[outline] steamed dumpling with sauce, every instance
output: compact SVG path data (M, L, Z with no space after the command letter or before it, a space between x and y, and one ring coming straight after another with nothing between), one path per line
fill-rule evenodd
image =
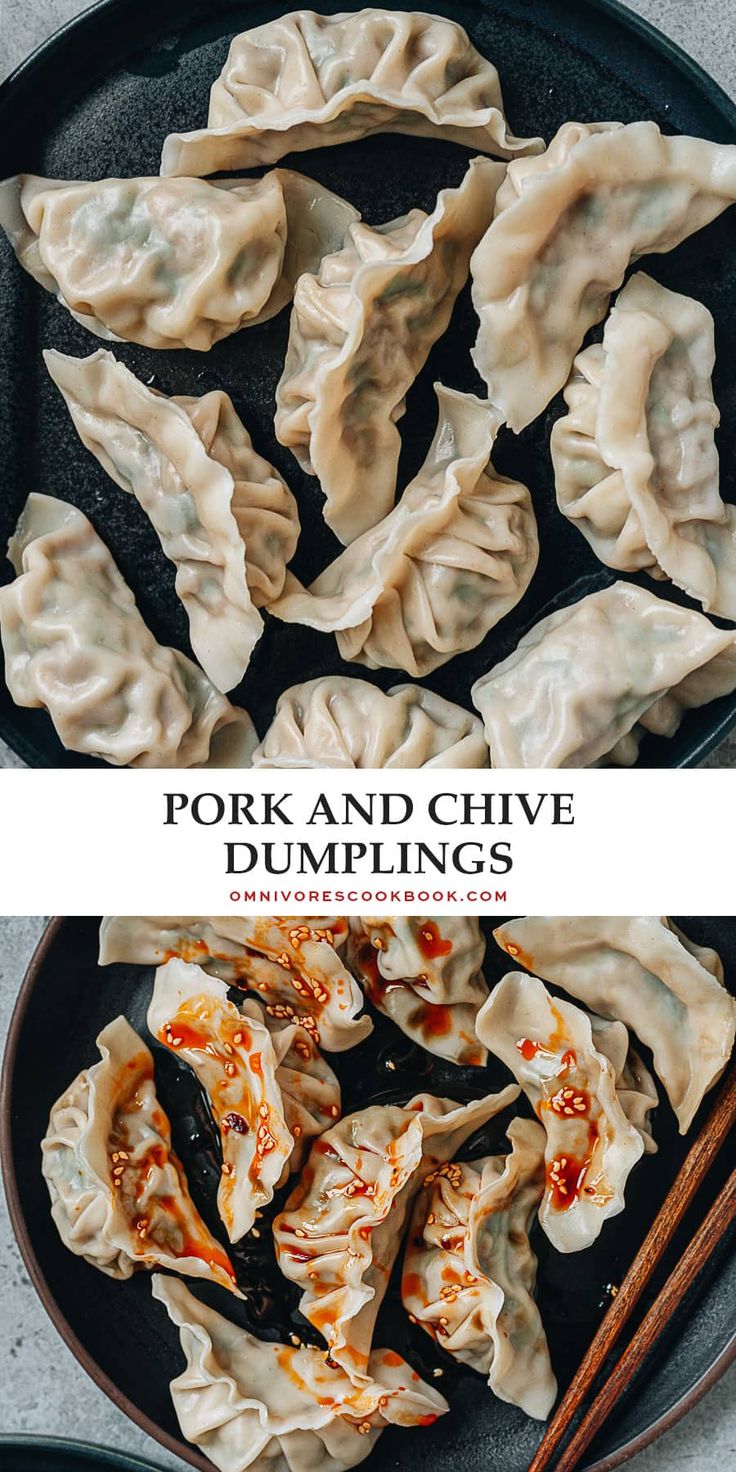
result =
M247 712L230 704L195 663L178 651L158 644L139 613L135 600L106 547L85 515L69 504L46 495L30 495L8 549L16 580L0 590L0 630L5 658L5 678L12 698L19 706L46 708L65 747L119 766L160 767L214 766L248 767L258 739Z
M715 432L719 422L711 381L715 358L713 317L704 305L661 286L641 272L624 287L606 323L603 340L579 353L564 393L569 412L554 425L551 441L558 505L584 535L603 562L622 571L646 571L656 579L669 578L712 613L736 621L736 508L721 500Z
M703 615L658 598L633 584L618 582L544 618L525 635L513 653L474 684L470 695L483 720L493 767L586 767L602 762L630 766L637 761L640 739L647 732L668 738L675 734L685 713L736 690L736 635L717 628Z
M299 274L316 268L322 255L341 246L349 224L360 218L354 208L318 184L288 170L276 170L259 180L218 180L146 178L72 182L20 175L0 183L0 221L22 266L88 329L102 338L135 342L153 348L190 348L205 352L229 334L271 317L288 303Z
M720 1077L732 1053L736 1031L736 1001L725 987L722 962L716 952L696 945L665 916L610 917L553 917L525 916L495 930L495 939L514 961L532 970L606 1018L621 1020L652 1052L654 1069L666 1091L682 1132L686 1133L704 1097Z
M467 1162L453 1161L431 1172L417 1198L404 1257L401 1292L404 1307L446 1353L484 1376L494 1395L539 1419L546 1419L556 1398L557 1388L543 1324L534 1296L538 1263L528 1238L544 1189L544 1130L532 1120L517 1118L509 1126L510 1153Z
M495 408L471 395L436 385L439 413L437 429L424 464L387 518L357 539L306 589L288 572L283 595L270 606L274 616L326 632L334 631L341 657L375 668L396 668L420 679L454 656L475 647L520 600L534 574L538 557L537 525L528 488L497 475L489 459L499 424Z
M352 916L346 952L347 961L372 1003L395 1022L403 1032L429 1052L462 1066L482 1066L488 1055L476 1037L476 1017L489 992L481 969L486 947L477 918L470 916L421 917L373 917Z
M157 970L146 1022L153 1037L193 1070L206 1095L210 1111L219 1132L222 1151L222 1168L217 1200L219 1212L231 1242L237 1242L254 1226L256 1211L271 1202L274 1191L286 1176L294 1142L286 1123L281 1091L276 1078L277 1062L269 1031L257 1017L244 1018L227 996L227 985L206 974L199 966L174 958Z
M277 1261L284 1275L302 1289L299 1310L327 1342L330 1359L343 1368L355 1386L365 1386L370 1380L370 1357L375 1324L401 1244L403 1231L412 1200L432 1168L452 1158L470 1136L517 1099L520 1091L512 1084L499 1093L462 1105L430 1095L415 1096L407 1105L372 1105L346 1117L314 1143L300 1181L272 1225Z
M566 1254L587 1248L597 1239L605 1222L625 1209L624 1193L628 1176L645 1149L643 1136L625 1113L616 1089L616 1074L610 1059L596 1047L590 1019L580 1008L551 996L538 978L515 971L503 977L478 1015L477 1029L479 1038L509 1069L529 1099L546 1133L544 1191L539 1211L540 1224L557 1250Z
M52 1201L51 1214L65 1247L114 1279L128 1279L136 1270L162 1268L205 1279L238 1293L233 1267L222 1247L211 1235L190 1197L184 1170L172 1150L170 1123L156 1096L152 1054L122 1015L107 1025L96 1040L101 1060L83 1070L53 1106L42 1146L42 1168Z
M446 18L414 12L403 13L371 8L352 13L325 16L302 10L270 21L234 37L223 71L212 87L207 128L166 138L160 171L165 175L204 174L274 162L289 152L335 145L379 133L397 133L445 139L502 157L543 148L541 139L517 139L507 127L497 69L477 51L460 25Z
M473 359L506 423L517 432L533 421L564 386L587 331L606 316L611 293L621 285L629 264L646 254L667 252L720 215L736 200L736 147L690 137L664 136L653 121L621 123L565 123L542 156L512 161L496 200L494 221L475 251L471 264L474 304L481 322Z
M346 1374L313 1345L263 1341L200 1301L173 1277L156 1274L152 1281L153 1297L163 1304L178 1330L186 1367L171 1383L173 1405L183 1436L201 1451L220 1472L242 1472L251 1467L269 1468L276 1472L345 1472L367 1458L385 1426L429 1426L450 1408L437 1389L423 1382L400 1355L386 1349L375 1349L370 1358L368 1384L357 1388Z
M406 394L434 344L447 328L456 298L466 280L471 253L491 219L495 195L505 171L503 166L478 157L471 162L459 188L441 190L431 216L418 209L377 229L362 223L350 227L349 240L340 251L323 259L316 275L303 274L296 286L284 372L277 387L276 436L283 445L292 450L304 470L318 477L325 497L324 519L345 545L380 522L393 507L401 439L395 422L404 414Z
M123 963L158 966L174 957L198 964L209 974L256 996L265 1008L267 1023L297 1024L306 1029L315 1044L329 1051L343 1051L359 1044L373 1029L372 1019L361 1012L364 996L339 953L347 938L348 922L341 917L245 917L233 915L225 917L139 916L105 916L100 929L99 964Z
M290 769L307 768L409 769L430 768L487 768L490 759L479 719L429 689L410 684L395 686L386 693L364 680L336 675L325 676L291 687L279 696L273 721L253 756L253 767Z
M207 676L224 692L241 681L264 624L257 610L280 594L300 531L295 499L271 465L256 453L227 393L215 390L199 398L165 396L143 384L110 353L103 349L83 360L52 351L44 352L47 369L63 396L81 440L121 488L133 494L154 525L164 551L176 567L176 590L189 616L191 645Z

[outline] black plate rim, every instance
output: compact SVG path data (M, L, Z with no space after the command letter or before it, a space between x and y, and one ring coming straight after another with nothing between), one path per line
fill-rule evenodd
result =
M154 1464L109 1447L58 1436L51 1436L29 1433L0 1433L0 1452L21 1449L37 1449L44 1452L60 1452L64 1454L72 1454L85 1462L104 1460L111 1467L118 1468L122 1472L163 1472Z
M47 955L66 920L65 916L54 916L47 923L31 957L19 988L9 1027L0 1076L0 1164L10 1219L15 1239L32 1283L46 1312L64 1341L93 1382L136 1424L162 1446L203 1472L212 1472L213 1464L192 1447L172 1436L154 1422L131 1401L100 1368L79 1339L57 1302L37 1259L31 1238L31 1232L21 1206L13 1149L12 1126L15 1065L20 1038L28 1005ZM685 1394L643 1431L611 1453L581 1468L581 1472L611 1472L649 1445L693 1409L736 1360L736 1330L711 1365ZM127 1461L120 1465L134 1472L159 1472L149 1464Z
M578 0L590 9L610 18L633 34L638 41L669 61L679 72L704 93L730 126L736 130L736 103L697 60L646 18L635 13L619 0ZM11 102L16 88L32 83L35 72L44 67L49 55L81 33L104 23L105 17L124 7L130 0L94 0L93 4L58 28L29 54L0 85L0 111ZM736 728L736 700L732 710L719 718L704 737L694 742L682 758L666 766L672 769L696 767ZM30 767L47 767L38 754L30 748L9 717L0 715L0 737L14 753Z

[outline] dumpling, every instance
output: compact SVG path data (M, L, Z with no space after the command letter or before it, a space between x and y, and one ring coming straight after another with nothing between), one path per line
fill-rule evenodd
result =
M620 581L542 619L522 639L514 652L474 684L470 695L482 718L493 767L539 768L585 767L605 762L627 766L636 764L641 736L648 732L667 738L675 734L685 713L736 690L736 634L718 629L703 615L659 598L633 584Z
M277 1261L285 1276L303 1289L299 1307L306 1320L324 1336L332 1360L343 1368L355 1385L365 1385L370 1379L369 1357L376 1320L399 1249L410 1203L428 1171L455 1155L470 1135L518 1098L519 1090L513 1086L466 1105L421 1094L404 1107L373 1105L345 1118L314 1143L300 1180L272 1225Z
M336 950L346 939L348 922L296 917L110 917L104 918L100 931L100 965L118 962L157 966L174 957L199 964L209 973L258 996L270 1020L303 1026L316 1044L329 1051L343 1051L361 1042L373 1029L371 1018L359 1014L363 1006L363 994Z
M652 1132L649 1115L659 1105L659 1095L652 1075L639 1054L631 1045L627 1028L622 1023L591 1014L590 1019L593 1041L597 1050L610 1060L614 1070L616 1093L625 1115L641 1135L646 1153L657 1153L658 1146Z
M487 768L490 757L479 718L428 689L411 684L395 686L386 693L366 681L345 676L325 676L291 687L279 696L273 721L253 756L253 767L290 769L303 768L394 769L445 768Z
M395 422L404 414L406 394L434 344L446 329L457 297L466 280L471 252L491 220L495 195L506 169L481 158L473 159L459 188L441 190L431 216L418 209L377 229L362 223L351 226L348 243L338 252L323 258L317 275L304 274L296 285L285 367L276 391L275 432L280 442L293 451L303 470L318 477L325 496L324 519L345 545L387 517L394 503L401 438Z
M371 1002L394 1021L404 1033L432 1053L461 1065L483 1065L488 1053L478 1042L474 1025L478 1011L488 995L488 987L481 970L486 944L477 919L471 916L440 917L352 917L346 957Z
M530 916L512 922L493 932L498 944L515 960L560 987L603 1016L621 1020L652 1051L654 1068L670 1100L682 1133L686 1133L703 1098L719 1078L733 1051L736 1028L736 1001L723 986L723 971L716 953L695 946L664 916L551 918Z
M0 183L0 222L22 266L86 328L105 339L134 341L150 348L189 348L207 352L220 339L274 315L288 303L299 274L317 268L321 255L342 245L348 226L359 218L357 211L322 186L288 170L276 170L259 180L129 179L71 182L21 175Z
M183 1168L172 1150L170 1125L156 1095L151 1053L122 1015L106 1026L97 1039L101 1061L82 1071L53 1107L42 1146L42 1168L52 1201L51 1214L65 1247L115 1279L127 1279L137 1270L161 1267L212 1281L238 1294L234 1270L224 1250L207 1229L190 1196Z
M533 1417L545 1420L555 1401L557 1388L541 1317L534 1298L537 1262L528 1237L544 1189L544 1130L531 1120L518 1118L508 1127L511 1153L466 1163L451 1162L430 1173L416 1202L404 1258L401 1292L405 1309L451 1356L485 1376L493 1393Z
M146 1021L153 1036L193 1070L207 1097L211 1115L220 1134L223 1161L218 1196L218 1209L232 1243L240 1240L254 1224L256 1211L272 1200L274 1190L286 1176L294 1142L285 1120L281 1092L276 1077L277 1061L268 1030L258 1018L243 1018L236 1006L228 1000L226 984L206 975L200 967L174 958L158 969Z
M268 1028L277 1064L275 1076L281 1095L284 1120L294 1142L287 1166L292 1173L300 1169L311 1141L333 1125L341 1114L341 1093L339 1081L309 1032L301 1024L283 1022L269 1016L264 1005L247 996L240 1004L240 1013L245 1018L254 1018Z
M173 1404L184 1437L201 1451L222 1472L243 1472L253 1465L277 1472L345 1472L368 1457L385 1425L429 1426L450 1408L437 1390L424 1383L397 1353L379 1349L371 1355L369 1384L357 1389L342 1370L326 1361L324 1353L311 1346L261 1341L204 1304L175 1279L156 1274L152 1281L153 1296L163 1304L179 1333L187 1368L170 1384Z
M388 132L445 139L503 157L544 147L540 139L516 139L507 128L497 70L471 44L465 31L453 21L431 15L368 9L329 17L301 10L235 36L223 72L212 87L207 128L167 137L160 171L165 175L201 175L276 161L287 153L328 146Z
M667 252L720 215L736 198L736 147L691 137L663 136L654 122L564 124L542 157L512 162L496 201L494 220L472 258L473 301L481 323L473 358L493 400L514 432L531 423L564 385L587 331L606 316L611 293L620 286L630 263L646 254Z
M191 645L207 676L224 692L241 681L264 624L256 609L279 595L300 534L296 500L271 465L256 453L228 395L218 390L199 398L166 397L144 385L110 353L102 349L83 361L51 351L43 353L48 371L65 399L79 436L120 488L134 495L154 525L164 551L176 567L176 590L189 616Z
M513 971L499 982L477 1018L478 1037L504 1063L524 1090L546 1132L544 1193L539 1211L540 1224L557 1250L566 1254L584 1249L596 1242L605 1221L623 1211L625 1186L630 1172L645 1151L642 1135L627 1117L616 1092L616 1075L611 1061L594 1043L590 1019L579 1007L552 997L538 978Z
M7 687L17 705L46 708L65 747L119 765L146 767L248 767L258 740L247 712L230 704L198 666L177 650L159 645L141 617L133 596L106 547L86 517L72 505L46 495L31 494L8 547L17 580L0 589L0 621Z
M713 398L711 378L715 360L713 317L702 304L664 288L641 272L626 285L607 321L602 345L593 345L579 354L564 393L569 413L555 423L551 440L559 507L579 528L603 562L622 571L645 571L655 578L669 578L711 612L736 621L736 509L721 500L715 431L720 417Z
M473 648L520 601L535 571L539 552L536 521L528 488L497 475L489 460L498 424L495 409L475 397L436 385L439 415L437 429L424 465L385 520L352 544L306 589L288 572L283 595L269 609L276 617L335 634L341 657L374 668L397 668L415 677L425 676L452 657Z

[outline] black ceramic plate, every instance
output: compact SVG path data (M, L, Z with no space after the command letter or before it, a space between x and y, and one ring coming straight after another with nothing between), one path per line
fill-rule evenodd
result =
M146 1273L124 1283L112 1281L64 1249L53 1225L38 1152L51 1105L79 1070L96 1059L95 1036L121 1010L150 1042L145 1022L153 970L120 966L97 968L97 922L86 918L54 922L43 939L20 994L6 1052L1 1110L3 1169L13 1223L29 1272L49 1312L85 1368L111 1397L146 1430L198 1467L212 1469L179 1436L169 1397L169 1380L183 1368L176 1335L162 1307L152 1301ZM430 1432L386 1432L365 1468L391 1467L396 1472L444 1472L451 1465L465 1472L526 1472L541 1426L490 1395L481 1377L455 1366L403 1312L394 1283L381 1312L375 1340L402 1351L423 1375L442 1368L437 1384L449 1398L451 1410ZM668 1107L661 1103L654 1120L659 1154L642 1159L629 1180L626 1211L607 1224L597 1245L574 1258L558 1255L538 1230L533 1241L540 1260L539 1299L561 1388L568 1382L608 1302L609 1286L620 1281L687 1152ZM588 1471L613 1468L683 1413L717 1377L736 1352L733 1306L736 1289L736 1254L732 1240L711 1263L642 1376L592 1450ZM375 1032L360 1047L329 1058L341 1078L345 1113L371 1102L403 1102L420 1089L466 1100L509 1081L499 1062L482 1072L442 1063L412 1044L386 1019L375 1013ZM260 1335L282 1340L297 1328L304 1339L319 1340L295 1308L299 1293L275 1269L268 1223L284 1192L259 1224L259 1240L247 1239L232 1251L239 1278L250 1297L246 1307L220 1289L197 1289L224 1313L234 1315ZM154 1043L157 1085L194 1195L213 1232L222 1235L215 1204L219 1173L213 1129L192 1076L172 1055ZM736 920L685 918L679 922L695 940L719 948L732 984L736 978ZM503 1116L469 1143L469 1157L499 1147L509 1116ZM697 1206L702 1215L736 1157L736 1144L727 1148ZM490 939L486 971L491 985L508 969L508 960Z
M158 1472L152 1464L125 1456L115 1451L65 1439L31 1436L12 1436L0 1435L0 1472Z
M232 33L282 13L286 6L223 0L109 0L60 33L0 89L0 176L26 170L66 178L156 173L164 135L205 122L209 86L221 68ZM609 0L488 0L434 7L464 24L476 44L500 69L511 125L518 134L550 136L566 119L655 119L664 129L736 142L736 108L710 79L662 36ZM160 640L188 649L186 616L173 591L173 571L138 505L115 487L78 441L62 399L44 371L39 353L45 345L83 356L100 344L20 270L5 239L0 239L0 442L3 464L0 546L4 546L30 489L70 499L91 517L136 593L142 612ZM298 496L304 530L294 569L309 581L339 550L320 518L320 492L273 437L274 390L283 364L290 315L286 310L274 321L231 337L206 354L152 351L125 344L115 350L138 375L167 392L200 394L217 386L229 390L258 447L282 472ZM556 511L548 445L551 425L562 409L560 398L519 439L503 432L494 457L500 469L531 486L542 539L539 571L521 605L475 650L446 664L426 683L467 707L471 682L514 648L520 636L541 614L612 581L581 537ZM383 137L292 157L291 163L354 201L372 224L384 221L417 204L431 210L439 187L459 181L469 155L458 146L433 141ZM736 333L736 255L732 216L728 215L671 254L643 263L659 281L702 299L714 313L720 354L714 383L723 421L719 437L725 499L736 500L736 389L729 352ZM340 669L366 677L361 667L342 666L333 637L270 620L245 679L233 697L249 709L263 735L280 692L296 681ZM466 289L446 337L437 344L408 399L399 483L402 487L424 459L434 424L434 379L468 390L480 387L468 354L477 326ZM688 715L674 741L646 738L640 758L644 765L688 765L699 761L736 721L736 696ZM4 687L0 693L0 732L31 765L82 765L80 757L64 753L44 713L15 710ZM386 688L402 676L393 670L367 676ZM321 8L340 11L345 0ZM11 576L3 561L0 580Z

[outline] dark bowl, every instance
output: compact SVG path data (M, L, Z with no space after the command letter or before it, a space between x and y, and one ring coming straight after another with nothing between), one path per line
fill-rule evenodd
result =
M171 1405L168 1382L183 1368L178 1339L161 1306L153 1302L145 1272L122 1284L108 1278L65 1250L52 1223L39 1150L51 1106L80 1069L96 1060L95 1035L121 1010L143 1036L153 969L97 965L97 921L77 918L53 920L44 934L21 987L7 1042L0 1097L2 1166L11 1219L28 1272L50 1317L84 1368L116 1404L160 1443L205 1472L212 1466L181 1438ZM698 1401L736 1356L733 1307L736 1290L736 1254L732 1236L713 1256L652 1357L593 1445L586 1472L607 1472L646 1445ZM387 1467L403 1472L444 1472L449 1465L467 1472L502 1466L505 1472L525 1472L541 1434L541 1426L490 1395L481 1377L454 1364L403 1312L397 1292L391 1292L382 1310L376 1340L396 1347L427 1377L437 1367L452 1410L429 1433L387 1431L366 1466L368 1472ZM626 1211L606 1224L597 1245L571 1259L557 1254L537 1229L533 1242L539 1257L539 1300L561 1389L565 1387L599 1323L612 1284L619 1283L670 1186L708 1104L684 1141L665 1102L654 1117L659 1153L642 1161L628 1182ZM409 1043L388 1020L374 1013L375 1033L356 1049L330 1058L342 1082L345 1113L369 1102L405 1100L420 1089L466 1099L509 1081L498 1061L482 1073L440 1062ZM186 1068L155 1043L156 1082L197 1203L214 1233L220 1233L215 1201L219 1173L213 1131L197 1087ZM283 1339L296 1328L305 1339L316 1338L297 1311L297 1294L276 1269L268 1224L283 1194L262 1221L259 1241L245 1241L234 1250L235 1270L251 1297L242 1306L216 1287L207 1294L212 1304L264 1337ZM736 978L736 919L679 919L694 940L720 949L731 986ZM735 1163L736 1141L726 1145L666 1261L668 1271ZM469 1156L497 1149L509 1119L506 1114L470 1142ZM490 928L504 916L483 920L489 936L486 971L491 985L508 969L508 960L490 939Z
M163 135L206 121L208 87L221 68L231 34L282 12L283 4L249 4L234 0L107 0L52 38L0 88L0 174L30 171L68 178L157 172ZM549 137L568 118L655 119L663 129L736 142L736 108L715 83L669 41L611 0L478 0L434 7L463 24L479 48L499 66L511 124L519 134ZM0 240L0 433L4 470L0 546L5 546L29 490L42 490L72 501L88 514L111 549L158 640L189 650L186 615L173 590L173 570L136 500L118 490L78 441L64 404L42 365L42 346L85 356L99 344L20 269L5 238ZM275 320L218 343L210 353L156 352L124 343L114 349L131 369L166 392L201 394L217 386L229 390L259 449L271 459L296 492L305 531L294 566L309 581L339 549L321 518L321 494L273 436L274 392L285 354L290 313L283 311ZM478 648L449 662L425 683L469 709L471 683L514 649L522 633L540 616L612 581L581 535L557 512L549 450L550 429L564 406L561 397L518 439L503 431L494 456L500 470L530 485L537 511L541 545L540 567L523 601ZM352 199L372 224L384 221L416 205L432 208L439 187L460 180L468 151L433 140L384 137L293 156L290 164ZM702 299L715 315L719 353L714 387L723 418L719 436L724 498L736 501L736 388L729 351L736 332L736 254L731 217L724 217L674 252L640 263L661 282ZM333 637L267 618L264 635L234 699L247 707L264 735L280 691L306 678L342 671L366 677L361 667L342 664ZM424 458L435 422L434 379L468 390L481 387L468 355L477 326L467 290L461 295L448 334L436 345L408 398L399 482L403 486ZM674 740L646 737L639 759L647 767L697 764L736 722L736 694L688 714ZM85 765L85 758L64 751L44 712L15 709L3 684L0 688L0 733L31 766ZM402 677L395 670L367 675L385 689ZM322 10L342 10L345 0L331 0ZM666 596L687 603L685 596L667 586ZM10 565L2 562L0 581L11 577Z
M161 1472L154 1465L137 1458L132 1458L113 1450L67 1439L30 1435L0 1435L0 1472Z

